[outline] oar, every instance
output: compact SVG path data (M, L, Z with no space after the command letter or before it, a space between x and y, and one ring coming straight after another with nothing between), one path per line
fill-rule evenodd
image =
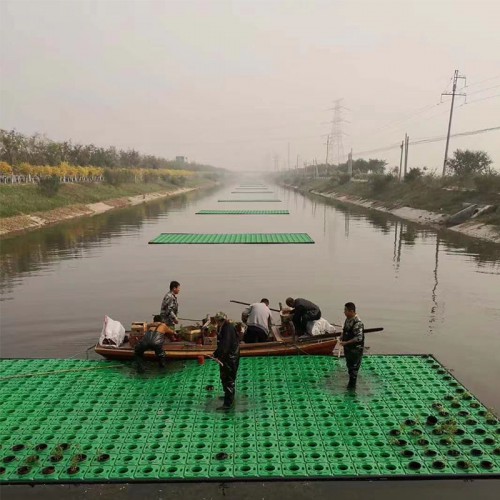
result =
M385 329L382 327L377 327L375 328L366 328L364 329L364 333L372 333L382 331ZM248 303L234 300L230 300L231 303L235 303L248 306L252 304ZM271 311L277 312L281 312L282 311L276 309L270 308ZM332 326L336 326L342 328L342 325L335 325L335 324Z
M383 331L385 329L382 327L378 327L374 328L366 328L362 331L365 333L371 333ZM341 331L339 332L334 332L339 334L339 337L342 333ZM333 325L336 326L341 326L339 325Z
M249 306L252 304L248 303L247 303L239 301L234 300L230 300L230 302L239 304ZM272 311L275 312L279 312L281 311L276 309L270 308L268 308Z
M203 322L203 320L196 319L184 318L178 318L179 320L184 321L199 322Z

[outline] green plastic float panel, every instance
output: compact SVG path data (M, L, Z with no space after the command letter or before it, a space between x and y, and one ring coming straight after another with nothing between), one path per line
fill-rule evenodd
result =
M201 210L195 214L210 215L288 215L290 211L286 210Z
M214 234L172 233L163 233L148 243L150 244L311 244L315 241L306 233L258 233Z
M220 202L280 202L283 200L277 199L221 199L217 201Z
M221 390L218 364L208 361L202 365L195 361L172 362L163 373L152 363L144 375L137 375L129 362L62 360L1 360L0 394L1 416L0 483L177 481L299 479L317 479L484 478L500 476L499 420L431 356L376 356L363 359L357 394L345 391L347 378L344 361L331 356L303 356L242 358L237 378L235 407L228 412L219 412Z

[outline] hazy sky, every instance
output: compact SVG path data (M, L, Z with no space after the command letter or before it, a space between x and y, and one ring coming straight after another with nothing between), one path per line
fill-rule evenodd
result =
M392 165L399 164L399 148L373 153L367 152L399 143L407 131L411 140L443 136L447 131L450 97L441 99L441 92L450 91L454 69L467 77L468 104L457 97L452 132L456 133L500 126L500 2L496 0L388 0L176 1L1 0L1 128L14 128L23 133L44 132L49 138L135 149L169 158L183 154L191 160L234 169L272 169L277 156L280 168L286 167L290 145L290 164L325 160L326 134L331 133L334 101L343 97L343 151L387 160ZM482 149L488 152L500 171L500 130L468 137L452 138L450 148ZM411 146L408 165L441 169L445 142ZM337 162L338 148L334 146L329 162Z

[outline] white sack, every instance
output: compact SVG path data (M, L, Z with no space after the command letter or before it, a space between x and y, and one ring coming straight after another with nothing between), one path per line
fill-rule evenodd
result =
M319 320L309 321L306 326L307 332L308 334L313 336L326 334L331 333L335 333L336 331L335 327L328 322L325 318L320 318Z
M106 315L104 319L104 323L99 341L99 344L104 345L114 345L119 346L123 343L125 335L125 329L123 325L118 321L112 319Z

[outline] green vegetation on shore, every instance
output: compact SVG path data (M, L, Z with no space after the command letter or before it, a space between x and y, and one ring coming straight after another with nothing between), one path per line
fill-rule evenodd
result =
M376 200L389 209L403 206L451 215L461 210L468 203L483 205L493 205L500 206L500 188L496 191L491 190L489 186L494 186L499 175L493 175L489 180L484 176L485 184L488 189L479 189L474 186L464 187L463 183L457 183L455 178L437 178L433 176L419 176L403 182L398 182L397 178L389 174L375 174L363 179L349 181L340 175L327 178L316 178L297 175L287 175L284 180L286 184L296 186L305 191L317 191L323 193L333 193L350 195L369 200ZM495 212L484 215L476 220L485 223L500 226L500 207Z
M351 162L352 176L348 174L348 164L330 165L314 165L277 175L279 181L299 188L304 191L316 191L322 193L332 193L348 195L378 202L389 210L406 206L412 208L441 214L452 215L465 208L467 204L492 205L497 210L478 217L476 221L500 227L500 174L491 167L492 161L485 151L456 150L446 165L446 175L438 176L428 171L427 167L419 168L410 168L408 172L400 172L398 167L394 167L386 174L387 163L383 160L371 159L367 160L360 158Z
M45 211L65 207L70 205L87 204L120 198L156 192L173 191L183 187L197 187L206 184L208 180L195 176L186 179L181 185L165 182L143 183L129 183L116 186L105 183L84 183L80 184L74 183L62 184L57 193L53 197L44 196L36 184L16 185L0 185L0 218Z

